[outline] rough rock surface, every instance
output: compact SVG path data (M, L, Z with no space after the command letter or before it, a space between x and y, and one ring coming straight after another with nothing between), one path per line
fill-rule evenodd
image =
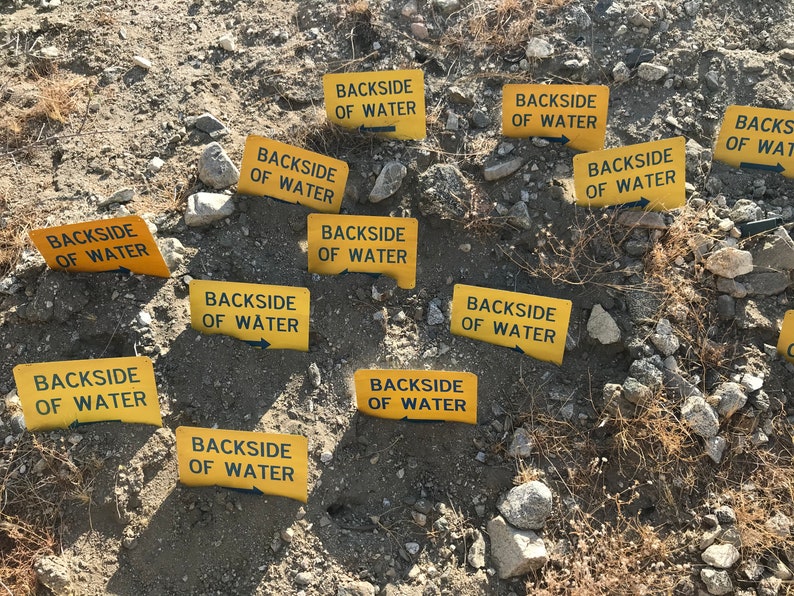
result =
M492 555L500 578L506 579L523 575L533 570L540 569L548 560L548 554L544 542L533 530L519 530L510 526L500 515L488 522L487 529L491 542Z

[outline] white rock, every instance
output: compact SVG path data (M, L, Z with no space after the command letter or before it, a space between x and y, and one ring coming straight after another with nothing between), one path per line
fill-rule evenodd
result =
M477 569L485 567L485 560L486 544L483 535L479 530L474 530L475 537L467 553L467 561L472 568Z
M530 530L519 530L511 527L500 515L488 522L487 529L491 542L491 551L500 579L520 576L544 566L548 560L548 556L544 542L536 533Z
M164 160L156 156L151 159L146 168L147 172L152 173L156 173L160 171L164 164Z
M647 81L654 82L666 77L669 72L668 68L662 65L646 62L639 65L637 69L637 73L640 78Z
M185 224L192 227L204 226L229 216L234 212L234 204L230 196L224 194L200 192L189 196L188 201L187 209L185 213Z
M716 544L708 547L701 555L702 560L708 565L722 569L727 569L733 566L740 558L740 554L734 544Z
M719 464L723 456L727 443L724 437L718 435L716 436L705 439L705 452L715 463Z
M158 240L158 246L165 262L171 272L175 271L184 260L185 254L185 249L181 242L175 238L163 238Z
M706 586L708 593L716 596L720 596L731 593L734 589L728 573L723 570L718 570L708 567L701 569L700 577Z
M741 379L741 384L747 391L751 393L760 390L763 386L764 382L764 378L759 376L753 375L749 373L745 373Z
M399 189L407 171L406 167L398 161L390 161L385 164L381 170L369 195L370 202L377 203L395 194Z
M419 543L415 542L408 542L404 544L406 551L411 555L415 555L419 553L420 547Z
M227 51L234 52L236 48L236 43L234 38L232 34L227 33L222 36L218 39L218 45L223 49Z
M526 47L526 57L529 59L535 58L536 59L543 59L551 57L554 53L554 47L549 42L542 38L534 37L529 40Z
M519 528L535 530L543 528L547 518L551 515L553 499L551 490L541 481L534 480L515 487L510 490L497 505L499 511L509 523Z
M220 144L216 142L212 142L204 148L198 163L198 171L199 179L205 184L214 189L222 189L237 183L239 179L239 170L223 149Z
M612 71L612 75L614 82L619 83L624 82L629 80L631 76L631 71L625 63L620 60L614 67Z
M508 452L509 456L526 458L531 455L533 446L533 440L531 434L524 428L519 428L515 430Z
M457 10L460 9L460 0L433 0L433 3L436 8L440 10L443 14L448 15Z
M136 322L140 325L144 327L148 327L152 321L152 316L147 312L142 310L138 314L136 318Z
M717 387L713 394L714 399L717 400L717 412L727 419L747 403L747 397L739 384L732 382L724 382Z
M657 324L655 331L651 336L651 341L658 350L665 356L670 356L677 351L680 346L680 342L674 334L672 326L668 319L662 318Z
M716 275L720 277L731 279L752 272L753 268L753 263L752 254L748 251L740 250L733 247L724 247L708 255L704 262L705 268Z
M523 163L524 163L522 159L517 157L509 161L492 164L485 167L483 172L485 180L492 181L506 177L512 174L522 167Z
M612 344L620 341L621 337L620 329L615 321L611 316L600 304L596 304L593 308L587 324L587 330L589 335L600 343L604 345Z
M719 420L717 414L702 396L693 395L686 398L681 410L682 420L697 434L706 439L716 436L719 429Z
M142 56L137 55L133 56L132 60L135 65L148 71L152 66L152 62L148 59Z

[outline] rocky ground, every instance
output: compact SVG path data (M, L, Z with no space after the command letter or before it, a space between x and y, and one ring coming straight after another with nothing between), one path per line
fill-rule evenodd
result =
M794 367L775 353L778 334L792 295L794 186L780 174L735 169L711 159L722 116L728 104L794 109L794 6L788 0L520 1L409 0L360 2L179 0L166 3L5 1L0 6L0 276L0 436L0 581L8 593L101 594L526 594L783 594L792 592L794 496ZM501 137L501 86L514 82L586 83L610 86L607 148L681 135L687 139L687 206L665 214L583 209L572 205L572 151L541 140ZM233 193L245 137L254 133L333 156L351 166L342 213L419 218L417 286L409 291L364 275L320 276L306 272L306 208ZM11 369L19 363L136 355L154 360L164 428L106 423L68 430L30 434L25 427ZM177 483L174 429L181 425L302 434L309 439L309 503ZM232 338L199 334L190 328L188 282L194 278L307 287L313 297L309 352L258 350ZM561 367L449 333L449 306L455 282L570 299L574 311ZM173 270L169 279L112 273L70 274L48 270L25 236L27 229L134 213L149 221ZM425 76L428 135L422 141L396 141L335 128L323 115L322 75L327 72L420 68ZM414 424L366 417L355 412L352 379L357 368L470 370L479 378L478 424ZM783 225L753 237L741 236L743 223L779 217ZM402 181L393 195L371 194L382 170ZM195 192L224 193L227 198L197 210Z

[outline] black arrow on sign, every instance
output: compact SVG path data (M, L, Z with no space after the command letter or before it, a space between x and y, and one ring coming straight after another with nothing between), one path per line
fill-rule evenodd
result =
M243 340L246 344L263 349L267 349L271 345L268 341L263 338L258 339L260 340Z

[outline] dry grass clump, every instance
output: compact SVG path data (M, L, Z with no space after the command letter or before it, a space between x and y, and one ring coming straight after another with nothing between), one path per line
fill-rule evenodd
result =
M102 464L98 459L88 456L82 462L74 447L67 451L65 447L48 445L29 434L25 434L14 444L0 448L0 582L13 594L35 594L36 582L34 564L42 556L53 553L58 541L57 537L65 502L70 500L90 505L93 479Z
M4 183L0 180L0 278L4 277L12 271L27 243L27 231L35 226L34 214L26 211L11 216L10 199L11 193L10 182Z
M737 520L736 525L741 537L743 559L763 559L772 556L787 560L790 568L794 568L794 550L791 545L794 529L786 536L780 534L770 519L780 512L794 522L794 436L790 425L781 417L776 427L774 442L769 446L745 448L741 454L739 449L733 449L728 463L715 480L714 492L734 509ZM735 435L732 443L742 443Z
M708 370L726 371L735 356L729 343L721 344L710 337L709 332L715 323L716 311L711 307L715 302L714 291L701 282L702 267L696 264L691 268L677 267L675 263L687 259L692 251L690 243L694 234L702 225L703 214L700 210L684 207L671 226L645 257L645 280L657 289L657 295L662 302L660 317L672 312L677 321L675 334L684 339L689 349L684 355L687 360L697 365L702 373Z
M550 565L543 569L536 581L527 585L528 593L546 596L555 595L635 595L671 593L682 578L682 573L673 569L671 561L678 546L673 537L663 537L657 529L634 519L620 517L613 523L603 524L584 514L570 522L570 531L568 539Z
M616 274L624 273L614 265L623 255L621 245L631 233L628 229L614 225L617 211L595 212L588 210L577 209L572 212L572 220L567 231L560 233L549 227L541 230L537 238L537 247L533 253L522 255L514 251L506 255L519 267L532 276L550 280L555 285L587 286L591 284L607 287L615 287L623 290L632 289L625 283L615 284ZM638 287L637 290L648 289Z
M34 104L26 107L17 106L11 101L13 94L0 104L0 143L7 149L18 148L36 142L42 135L44 128L49 124L65 124L72 113L78 110L89 86L89 81L85 77L74 75L63 74L54 67L51 72L45 76L36 76L33 82L36 90Z
M465 16L452 26L441 38L440 48L465 50L479 56L492 52L503 52L522 46L532 37L538 18L538 11L554 12L570 4L573 0L490 0L475 2L468 6Z

